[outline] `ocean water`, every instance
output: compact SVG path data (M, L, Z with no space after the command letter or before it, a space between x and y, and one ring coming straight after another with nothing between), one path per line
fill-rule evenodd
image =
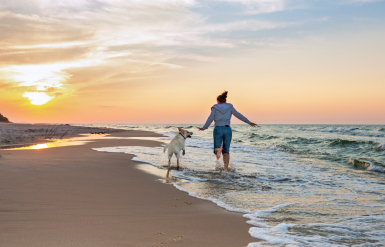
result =
M159 139L166 142L176 135L178 126L187 128L194 133L192 137L186 140L186 154L181 160L182 171L172 171L172 176L184 180L172 184L177 188L188 193L192 196L212 201L227 210L243 213L250 226L249 234L263 241L250 243L248 247L261 246L385 246L385 126L359 125L355 126L327 125L264 125L254 128L247 125L232 125L233 135L231 154L235 171L228 173L215 170L215 157L213 153L212 127L205 131L197 131L198 125L119 125L96 125L106 127L152 131L166 135ZM137 155L136 160L144 161L164 170L168 160L161 147L154 148L121 146L100 148L96 151L129 153ZM176 165L176 160L171 164Z

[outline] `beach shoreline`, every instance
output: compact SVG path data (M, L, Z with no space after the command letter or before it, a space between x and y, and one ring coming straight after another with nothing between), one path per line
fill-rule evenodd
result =
M1 218L0 233L0 242L8 246L155 246L159 245L182 246L247 246L248 243L258 241L247 233L250 227L240 213L228 212L211 202L191 197L187 194L159 181L159 177L136 168L143 163L130 160L135 156L130 154L98 152L91 149L93 148L116 146L142 146L153 147L160 146L160 142L140 139L139 137L158 137L162 135L151 132L130 130L122 132L113 129L111 136L118 139L103 138L78 146L69 146L36 150L0 150L0 190L2 201L0 205ZM126 139L129 137L138 137L139 139Z
M68 124L36 124L14 123L0 123L0 148L16 146L30 145L35 144L61 139L65 139L77 137L81 135L88 134L93 134L97 135L108 134L125 131L127 131L122 129L117 129L97 127L90 127L76 126Z

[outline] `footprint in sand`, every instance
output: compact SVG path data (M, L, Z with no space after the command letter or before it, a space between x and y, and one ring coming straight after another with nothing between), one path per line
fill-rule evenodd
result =
M180 207L178 205L174 205L171 207L175 208Z
M173 242L179 241L183 239L183 236L173 236L172 238L167 241L175 241Z
M188 205L191 205L193 203L188 201L187 201L183 202Z
M152 244L155 245L166 245L170 243L171 242L175 242L179 241L183 239L183 236L178 235L174 235L174 236L166 241L159 242Z
M159 242L157 243L152 244L154 245L166 245L169 243L167 242Z

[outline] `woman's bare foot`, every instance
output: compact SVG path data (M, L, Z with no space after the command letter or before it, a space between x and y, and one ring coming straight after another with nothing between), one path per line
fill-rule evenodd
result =
M223 149L224 148L216 148L215 151L217 160L218 159L219 159L221 155L221 153Z

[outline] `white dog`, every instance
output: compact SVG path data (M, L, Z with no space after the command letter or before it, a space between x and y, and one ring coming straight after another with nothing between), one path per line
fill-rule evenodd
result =
M177 170L179 170L179 166L180 152L183 151L182 154L185 155L185 141L187 138L191 138L191 136L193 133L178 127L179 133L173 138L169 144L165 146L163 151L165 154L166 149L168 149L168 169L170 169L171 163L171 158L174 153L177 159Z

